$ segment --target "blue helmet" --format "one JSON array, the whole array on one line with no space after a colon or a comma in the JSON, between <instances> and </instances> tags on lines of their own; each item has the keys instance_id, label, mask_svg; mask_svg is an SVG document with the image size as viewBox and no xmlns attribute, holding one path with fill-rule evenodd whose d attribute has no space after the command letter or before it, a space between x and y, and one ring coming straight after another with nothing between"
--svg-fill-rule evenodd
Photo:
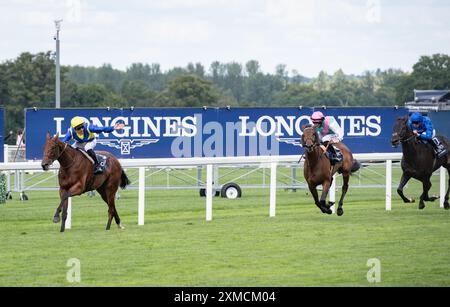
<instances>
[{"instance_id":1,"label":"blue helmet","mask_svg":"<svg viewBox=\"0 0 450 307\"><path fill-rule=\"evenodd\" d=\"M410 119L412 123L422 123L423 121L423 115L421 113L417 112L416 112L411 115Z\"/></svg>"}]
</instances>

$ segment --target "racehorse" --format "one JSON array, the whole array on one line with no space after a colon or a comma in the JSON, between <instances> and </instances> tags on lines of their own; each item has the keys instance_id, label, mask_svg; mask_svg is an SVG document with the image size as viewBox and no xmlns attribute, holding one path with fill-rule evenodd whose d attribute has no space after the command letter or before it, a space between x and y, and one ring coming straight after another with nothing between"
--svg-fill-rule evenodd
<instances>
[{"instance_id":1,"label":"racehorse","mask_svg":"<svg viewBox=\"0 0 450 307\"><path fill-rule=\"evenodd\" d=\"M356 172L360 167L360 163L353 159L353 155L346 145L341 142L334 144L340 149L343 156L343 161L332 166L329 158L325 155L326 151L320 144L320 139L317 130L311 126L304 127L302 138L302 145L305 149L304 176L308 184L309 189L317 206L323 213L332 214L330 207L335 203L326 204L326 199L333 180L333 176L337 172L343 175L343 181L342 192L337 211L338 216L344 215L343 205L343 201L349 186L349 180L351 173ZM317 186L322 185L322 193L320 201L318 197Z\"/></svg>"},{"instance_id":2,"label":"racehorse","mask_svg":"<svg viewBox=\"0 0 450 307\"><path fill-rule=\"evenodd\" d=\"M60 221L60 214L62 210L61 232L64 232L67 215L68 199L70 197L80 195L89 191L97 190L109 207L108 214L109 215L106 230L110 229L113 216L117 225L121 229L123 228L121 224L119 216L115 206L115 195L119 186L124 189L130 182L122 168L119 161L111 154L107 152L96 152L107 157L106 170L102 173L94 176L93 171L93 164L82 152L63 142L59 138L58 134L52 138L48 132L47 134L42 162L43 171L47 171L52 163L58 159L60 166L58 176L60 188L59 190L60 198L60 203L56 210L53 220L54 224Z\"/></svg>"},{"instance_id":3,"label":"racehorse","mask_svg":"<svg viewBox=\"0 0 450 307\"><path fill-rule=\"evenodd\" d=\"M430 179L433 173L442 166L450 173L450 155L443 156L439 159L436 158L433 148L429 145L419 141L410 128L408 124L408 117L398 117L394 125L391 143L396 148L401 142L402 146L403 156L401 161L401 165L403 172L397 191L404 203L412 203L416 201L412 198L406 198L403 192L403 188L411 178L421 181L423 185L423 192L420 197L419 206L421 210L425 208L425 201L435 201L439 197L430 197L428 193L432 185ZM447 211L450 207L449 202L450 178L448 179L449 187L445 196L444 207ZM450 144L448 139L443 136L436 136L446 148L450 150Z\"/></svg>"}]
</instances>

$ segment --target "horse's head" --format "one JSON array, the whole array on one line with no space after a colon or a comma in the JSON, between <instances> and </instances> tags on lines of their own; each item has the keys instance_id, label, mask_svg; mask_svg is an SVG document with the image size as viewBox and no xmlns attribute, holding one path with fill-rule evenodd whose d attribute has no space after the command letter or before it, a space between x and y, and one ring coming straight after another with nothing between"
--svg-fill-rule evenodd
<instances>
[{"instance_id":1,"label":"horse's head","mask_svg":"<svg viewBox=\"0 0 450 307\"><path fill-rule=\"evenodd\" d=\"M52 138L49 132L48 134L47 132L46 141L44 145L43 157L41 165L44 171L47 171L52 163L56 160L58 159L61 154L61 145L60 147L61 142L58 135L58 134Z\"/></svg>"},{"instance_id":2,"label":"horse's head","mask_svg":"<svg viewBox=\"0 0 450 307\"><path fill-rule=\"evenodd\" d=\"M309 152L311 152L316 146L320 145L320 141L319 136L316 129L313 126L309 125L304 128L302 138L302 146Z\"/></svg>"},{"instance_id":3,"label":"horse's head","mask_svg":"<svg viewBox=\"0 0 450 307\"><path fill-rule=\"evenodd\" d=\"M397 147L400 143L405 141L414 134L412 132L409 128L407 122L408 124L408 117L398 117L394 125L393 129L393 133L391 139L391 143L393 147Z\"/></svg>"}]
</instances>

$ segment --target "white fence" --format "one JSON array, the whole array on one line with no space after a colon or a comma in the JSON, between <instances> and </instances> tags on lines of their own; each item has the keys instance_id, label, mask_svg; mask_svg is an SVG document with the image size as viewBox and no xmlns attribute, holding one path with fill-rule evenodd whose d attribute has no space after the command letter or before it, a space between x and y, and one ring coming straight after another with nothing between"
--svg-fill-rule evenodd
<instances>
[{"instance_id":1,"label":"white fence","mask_svg":"<svg viewBox=\"0 0 450 307\"><path fill-rule=\"evenodd\" d=\"M206 220L211 221L213 217L212 205L213 197L213 166L240 165L258 165L262 167L270 169L270 196L269 217L275 217L276 213L277 166L281 163L290 163L294 164L298 162L299 156L261 156L257 157L232 157L198 158L162 159L125 159L119 160L124 168L139 168L138 216L138 225L144 225L145 221L145 169L148 167L161 167L168 166L172 167L201 166L206 166ZM354 157L361 162L386 162L386 202L385 206L388 211L392 210L392 161L399 161L402 157L402 153L394 153L392 154L354 154ZM0 171L25 170L41 170L41 161L25 162L0 163ZM446 191L446 170L442 167L440 175L440 198L442 208ZM71 199L69 203L68 217L66 227L70 229L71 225ZM330 193L330 201L335 201L335 184L333 184ZM55 169L59 168L58 161L50 168Z\"/></svg>"}]
</instances>

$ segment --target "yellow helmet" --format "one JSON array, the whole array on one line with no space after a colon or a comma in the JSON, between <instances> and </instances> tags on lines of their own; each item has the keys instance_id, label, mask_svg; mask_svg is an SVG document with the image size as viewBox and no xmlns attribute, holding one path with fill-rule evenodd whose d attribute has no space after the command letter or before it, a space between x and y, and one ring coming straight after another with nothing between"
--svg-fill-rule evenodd
<instances>
[{"instance_id":1,"label":"yellow helmet","mask_svg":"<svg viewBox=\"0 0 450 307\"><path fill-rule=\"evenodd\" d=\"M84 124L84 119L78 116L77 116L73 118L72 117L71 124L72 128L74 128L83 124Z\"/></svg>"}]
</instances>

